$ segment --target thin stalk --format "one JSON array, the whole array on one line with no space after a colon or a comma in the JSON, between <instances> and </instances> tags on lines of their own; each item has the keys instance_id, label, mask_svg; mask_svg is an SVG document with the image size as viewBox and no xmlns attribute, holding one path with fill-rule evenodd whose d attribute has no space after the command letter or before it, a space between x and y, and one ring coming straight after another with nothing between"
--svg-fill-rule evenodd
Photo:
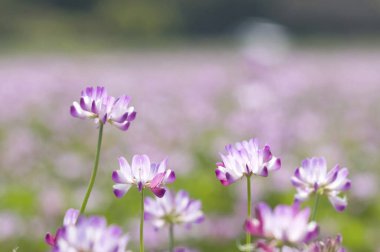
<instances>
[{"instance_id":1,"label":"thin stalk","mask_svg":"<svg viewBox=\"0 0 380 252\"><path fill-rule=\"evenodd\" d=\"M144 252L144 232L143 234L144 228L144 188L142 188L141 193L141 205L140 228L140 252Z\"/></svg>"},{"instance_id":2,"label":"thin stalk","mask_svg":"<svg viewBox=\"0 0 380 252\"><path fill-rule=\"evenodd\" d=\"M85 211L87 203L91 193L93 187L95 182L95 180L97 173L99 161L101 146L102 142L103 128L103 123L100 122L99 127L99 131L97 147L96 156L95 161L90 180L84 199L82 203L80 211L80 215L82 215Z\"/></svg>"},{"instance_id":3,"label":"thin stalk","mask_svg":"<svg viewBox=\"0 0 380 252\"><path fill-rule=\"evenodd\" d=\"M250 176L247 176L247 218L250 219L251 217L251 181ZM246 235L246 242L247 248L250 244L251 242L251 237L250 233L247 232Z\"/></svg>"},{"instance_id":4,"label":"thin stalk","mask_svg":"<svg viewBox=\"0 0 380 252\"><path fill-rule=\"evenodd\" d=\"M171 223L169 226L169 251L172 252L174 251L174 225Z\"/></svg>"},{"instance_id":5,"label":"thin stalk","mask_svg":"<svg viewBox=\"0 0 380 252\"><path fill-rule=\"evenodd\" d=\"M314 221L316 220L316 215L319 202L319 193L316 193L315 196L315 200L313 210L311 217L311 220Z\"/></svg>"}]
</instances>

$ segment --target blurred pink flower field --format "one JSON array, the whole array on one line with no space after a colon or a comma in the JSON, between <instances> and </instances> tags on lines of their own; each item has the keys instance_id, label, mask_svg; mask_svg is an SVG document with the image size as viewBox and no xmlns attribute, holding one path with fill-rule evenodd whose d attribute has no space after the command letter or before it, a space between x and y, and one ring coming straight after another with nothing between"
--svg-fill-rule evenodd
<instances>
[{"instance_id":1,"label":"blurred pink flower field","mask_svg":"<svg viewBox=\"0 0 380 252\"><path fill-rule=\"evenodd\" d=\"M349 48L336 50L317 48L289 49L285 55L269 55L265 60L253 57L235 48L193 48L189 49L132 51L70 55L60 54L5 56L0 57L0 115L0 242L2 251L10 251L18 246L20 251L48 251L42 237L61 222L65 210L71 207L79 208L91 170L96 140L96 125L89 121L85 123L71 118L69 107L85 86L105 86L110 94L126 93L139 114L126 133L105 128L99 174L96 185L88 205L88 211L95 214L106 214L109 222L117 223L130 233L132 244L138 245L138 223L134 220L138 212L138 206L129 206L130 199L115 200L112 194L112 171L118 168L117 157L125 156L129 161L134 153L148 153L152 160L161 160L168 157L168 167L176 172L178 182L172 184L175 189L186 189L191 196L202 201L205 221L189 230L178 229L178 241L185 241L201 251L234 251L236 239L243 231L243 222L239 219L245 212L244 186L239 184L224 189L215 178L214 169L223 145L257 136L263 144L269 143L282 162L282 170L272 174L266 183L256 179L252 198L255 203L264 200L272 204L291 203L295 192L290 180L295 169L305 157L326 156L328 168L338 163L349 168L352 187L348 195L348 207L344 214L336 214L327 201L322 201L319 216L323 236L342 233L344 246L350 251L374 251L380 247L378 239L380 202L378 197L380 156L380 49ZM155 232L149 224L145 232L147 248L165 247L167 235ZM127 196L137 200L136 191Z\"/></svg>"}]
</instances>

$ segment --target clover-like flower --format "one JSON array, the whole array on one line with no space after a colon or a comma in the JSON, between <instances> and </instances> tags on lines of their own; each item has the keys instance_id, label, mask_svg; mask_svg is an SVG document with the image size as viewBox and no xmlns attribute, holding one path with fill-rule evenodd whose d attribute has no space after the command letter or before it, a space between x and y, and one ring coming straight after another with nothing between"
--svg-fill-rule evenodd
<instances>
[{"instance_id":1,"label":"clover-like flower","mask_svg":"<svg viewBox=\"0 0 380 252\"><path fill-rule=\"evenodd\" d=\"M154 199L150 197L146 197L144 204L145 211L144 215L144 219L152 222L153 226L158 229L163 227L166 225L173 225L184 224L188 226L194 223L201 223L204 219L204 215L201 209L202 205L200 201L196 200L190 199L188 192L182 190L176 193L169 191L161 198Z\"/></svg>"},{"instance_id":2,"label":"clover-like flower","mask_svg":"<svg viewBox=\"0 0 380 252\"><path fill-rule=\"evenodd\" d=\"M347 178L349 173L347 168L341 168L337 165L327 173L326 159L314 157L312 158L303 160L302 165L296 169L293 177L292 178L292 184L296 187L297 193L295 197L297 201L305 201L312 193L323 194L327 195L331 203L337 211L342 211L346 208L347 204L346 196L340 197L341 193L350 189L351 185L351 181Z\"/></svg>"},{"instance_id":3,"label":"clover-like flower","mask_svg":"<svg viewBox=\"0 0 380 252\"><path fill-rule=\"evenodd\" d=\"M60 235L57 237L56 242L51 251L52 252L84 252L82 251L91 252L126 252L126 248L129 239L127 235L124 235L120 227L115 225L107 226L105 218L98 216L94 216L88 217L80 216L74 225L65 225L61 228Z\"/></svg>"},{"instance_id":4,"label":"clover-like flower","mask_svg":"<svg viewBox=\"0 0 380 252\"><path fill-rule=\"evenodd\" d=\"M307 251L308 252L344 252L346 251L342 245L342 236L340 235L335 236L337 237L329 237L325 239L321 240L315 241L308 246Z\"/></svg>"},{"instance_id":5,"label":"clover-like flower","mask_svg":"<svg viewBox=\"0 0 380 252\"><path fill-rule=\"evenodd\" d=\"M130 125L130 122L134 120L136 116L136 112L134 111L134 107L130 107L128 106L130 102L130 97L126 95L124 95L115 100L107 119L109 123L124 131L128 129Z\"/></svg>"},{"instance_id":6,"label":"clover-like flower","mask_svg":"<svg viewBox=\"0 0 380 252\"><path fill-rule=\"evenodd\" d=\"M68 209L65 214L63 222L63 226L57 229L55 235L53 235L49 233L47 233L45 237L45 241L48 245L53 246L57 245L56 244L56 242L60 235L64 226L68 226L75 225L79 215L79 210L75 209Z\"/></svg>"},{"instance_id":7,"label":"clover-like flower","mask_svg":"<svg viewBox=\"0 0 380 252\"><path fill-rule=\"evenodd\" d=\"M167 159L163 160L160 164L151 163L149 157L146 155L134 155L132 159L132 165L129 165L128 161L123 157L119 157L119 165L120 169L113 172L112 177L113 181L116 183L113 187L113 191L115 196L119 198L126 194L132 185L136 185L140 193L143 188L148 188L158 197L163 197L166 191L163 187L164 184L174 182L175 178L175 173L171 170L166 168Z\"/></svg>"},{"instance_id":8,"label":"clover-like flower","mask_svg":"<svg viewBox=\"0 0 380 252\"><path fill-rule=\"evenodd\" d=\"M97 125L100 123L105 124L107 121L111 124L124 131L128 129L130 125L130 122L134 120L136 116L136 112L134 111L134 107L129 107L130 98L128 96L124 95L116 99L115 97L107 95L106 88L97 86L99 87L88 87L81 92L81 97L79 103L74 101L70 108L70 112L72 116L77 118L84 119L93 119Z\"/></svg>"},{"instance_id":9,"label":"clover-like flower","mask_svg":"<svg viewBox=\"0 0 380 252\"><path fill-rule=\"evenodd\" d=\"M245 227L246 231L255 236L264 238L277 244L292 244L296 246L301 243L306 243L318 236L319 230L318 225L314 222L309 222L310 209L308 208L301 210L298 203L290 206L284 205L279 205L272 211L270 207L264 203L259 203L255 209L256 213L256 218L245 221Z\"/></svg>"},{"instance_id":10,"label":"clover-like flower","mask_svg":"<svg viewBox=\"0 0 380 252\"><path fill-rule=\"evenodd\" d=\"M251 139L248 141L238 142L234 145L230 144L225 147L227 154L220 154L222 162L217 163L217 167L215 171L216 176L224 186L229 185L233 183L244 176L251 176L252 174L267 177L270 171L280 169L281 165L280 159L273 156L271 152L270 148L267 144L260 150L257 139Z\"/></svg>"}]
</instances>

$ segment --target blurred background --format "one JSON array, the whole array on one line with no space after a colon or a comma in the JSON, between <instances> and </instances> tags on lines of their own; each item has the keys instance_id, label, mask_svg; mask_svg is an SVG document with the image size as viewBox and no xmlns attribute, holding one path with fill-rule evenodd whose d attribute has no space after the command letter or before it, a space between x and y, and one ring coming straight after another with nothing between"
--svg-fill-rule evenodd
<instances>
[{"instance_id":1,"label":"blurred background","mask_svg":"<svg viewBox=\"0 0 380 252\"><path fill-rule=\"evenodd\" d=\"M139 115L126 133L109 126L105 128L99 174L88 207L88 213L105 215L109 222L121 225L133 237L129 247L136 251L138 243L138 192L132 189L123 199L116 199L112 193L111 172L118 168L117 157L124 156L129 160L135 153L146 153L156 162L168 156L170 168L176 171L177 181L169 187L176 190L187 189L193 198L202 199L206 221L190 230L180 228L176 229L177 243L202 251L236 251L236 243L243 238L242 226L245 209L245 184L240 182L226 188L219 184L214 174L215 165L226 144L255 137L271 145L274 155L281 157L284 168L266 178L255 177L253 184L254 203L267 200L272 207L279 203L291 204L295 192L290 183L290 176L305 157L325 156L331 169L336 163L349 168L353 185L349 195L348 209L342 213L336 213L326 200L321 202L318 218L322 237L342 233L345 247L350 251L379 251L380 213L379 185L380 147L380 2L376 0L297 1L293 0L274 1L216 0L191 1L181 0L140 0L132 1L109 0L0 0L0 245L1 251L48 251L43 239L46 232L53 232L61 223L66 209L80 207L92 168L98 131L93 123L72 118L68 112L72 102L79 99L80 91L87 85L101 85L106 87L111 95L129 94ZM148 225L146 231L147 247L153 251L166 249L167 230L156 232Z\"/></svg>"}]
</instances>

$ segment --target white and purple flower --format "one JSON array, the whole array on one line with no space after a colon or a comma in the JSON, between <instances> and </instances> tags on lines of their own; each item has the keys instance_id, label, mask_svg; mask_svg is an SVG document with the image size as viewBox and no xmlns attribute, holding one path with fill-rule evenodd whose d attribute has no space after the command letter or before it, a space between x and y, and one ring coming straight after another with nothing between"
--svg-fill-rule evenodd
<instances>
[{"instance_id":1,"label":"white and purple flower","mask_svg":"<svg viewBox=\"0 0 380 252\"><path fill-rule=\"evenodd\" d=\"M123 234L121 228L115 225L107 226L105 218L98 216L94 216L88 217L80 216L75 224L65 225L61 228L59 236L56 239L56 241L52 248L51 252L80 252L84 251L89 252L126 252L126 248L129 239L127 235Z\"/></svg>"},{"instance_id":2,"label":"white and purple flower","mask_svg":"<svg viewBox=\"0 0 380 252\"><path fill-rule=\"evenodd\" d=\"M73 104L70 108L70 112L72 116L77 118L84 119L94 119L96 124L100 123L105 124L107 121L111 124L124 131L128 129L130 125L130 122L134 120L136 116L136 112L134 111L134 107L129 107L130 98L128 96L124 95L116 99L112 96L107 95L106 88L97 86L99 87L88 87L81 92L81 97L79 102L73 102Z\"/></svg>"},{"instance_id":3,"label":"white and purple flower","mask_svg":"<svg viewBox=\"0 0 380 252\"><path fill-rule=\"evenodd\" d=\"M132 159L132 165L129 165L128 161L123 157L119 157L119 165L120 169L113 171L112 178L115 183L116 183L113 187L113 191L116 197L120 198L126 194L132 185L136 185L139 191L142 191L143 188L148 188L158 197L163 197L166 191L163 185L174 182L175 178L175 173L171 170L166 168L167 159L163 160L160 164L151 163L149 157L146 155L134 155Z\"/></svg>"},{"instance_id":4,"label":"white and purple flower","mask_svg":"<svg viewBox=\"0 0 380 252\"><path fill-rule=\"evenodd\" d=\"M145 211L144 215L144 219L152 222L153 226L158 229L163 227L166 225L172 225L185 224L187 227L194 223L201 223L204 219L204 215L201 209L203 204L198 200L194 200L190 198L188 192L182 190L176 193L169 191L162 198L158 198L154 199L149 197L146 198L144 204Z\"/></svg>"},{"instance_id":5,"label":"white and purple flower","mask_svg":"<svg viewBox=\"0 0 380 252\"><path fill-rule=\"evenodd\" d=\"M303 160L302 165L296 169L293 177L292 178L292 184L296 187L297 193L295 197L297 201L305 201L312 193L321 194L326 194L328 197L331 203L337 211L343 211L347 205L347 200L345 196L341 196L341 193L350 189L351 185L351 181L347 178L349 173L347 168L341 168L337 165L327 173L326 159L314 157L312 158Z\"/></svg>"},{"instance_id":6,"label":"white and purple flower","mask_svg":"<svg viewBox=\"0 0 380 252\"><path fill-rule=\"evenodd\" d=\"M283 243L296 245L302 243L306 243L317 237L319 232L319 228L316 222L309 222L310 209L308 208L301 210L298 203L290 206L284 205L277 205L272 212L271 208L267 204L263 203L259 203L255 209L256 213L256 218L245 221L245 230L254 236L276 241L281 244Z\"/></svg>"},{"instance_id":7,"label":"white and purple flower","mask_svg":"<svg viewBox=\"0 0 380 252\"><path fill-rule=\"evenodd\" d=\"M225 147L227 154L220 154L222 161L217 163L217 167L215 171L216 176L224 186L228 186L244 176L251 176L252 174L267 177L270 171L281 169L281 160L273 156L269 146L267 145L260 149L257 139L251 139L248 141L238 142L234 145L230 144Z\"/></svg>"}]
</instances>

